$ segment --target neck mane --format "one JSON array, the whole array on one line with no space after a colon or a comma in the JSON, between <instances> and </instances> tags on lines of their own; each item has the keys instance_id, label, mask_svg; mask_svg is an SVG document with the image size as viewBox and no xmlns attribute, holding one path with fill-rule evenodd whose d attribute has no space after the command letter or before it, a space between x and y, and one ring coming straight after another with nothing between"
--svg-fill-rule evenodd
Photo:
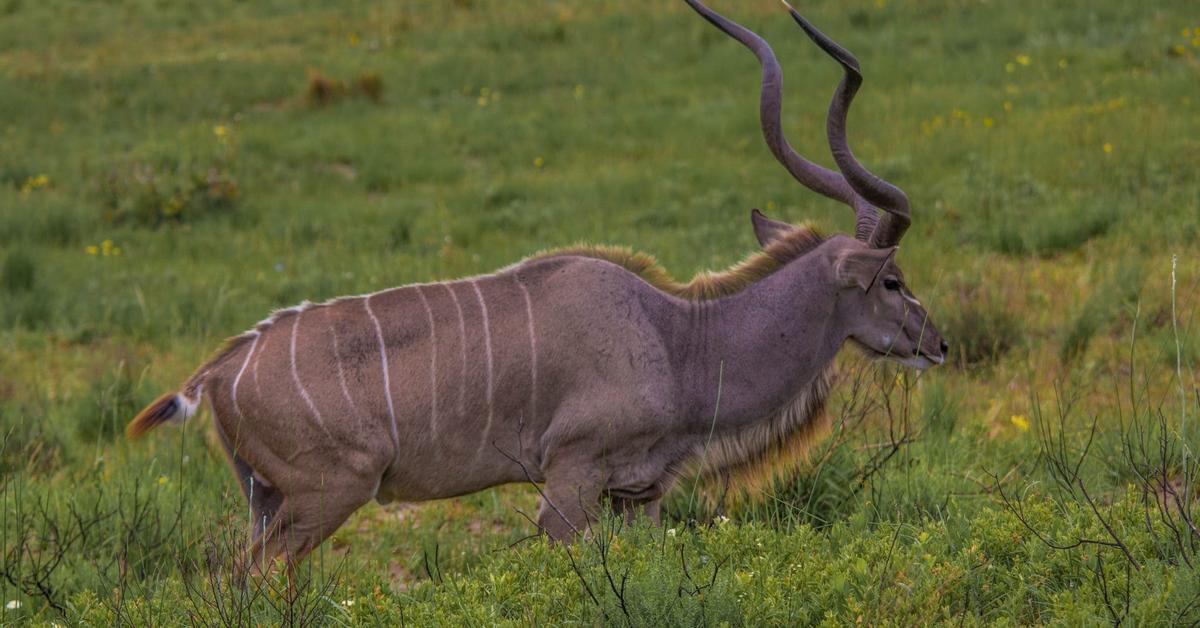
<instances>
[{"instance_id":1,"label":"neck mane","mask_svg":"<svg viewBox=\"0 0 1200 628\"><path fill-rule=\"evenodd\" d=\"M834 368L831 361L810 383L799 390L782 406L741 429L717 435L711 441L693 453L690 461L678 470L680 477L690 479L700 475L707 486L705 493L711 500L740 500L768 490L774 481L794 474L805 462L811 445L828 432L830 422L825 411L825 403L832 384ZM686 283L675 280L651 255L634 251L628 247L584 244L549 250L534 255L530 259L571 256L601 259L625 268L662 292L678 298L696 301L712 300L735 294L764 279L818 247L826 239L810 224L802 224L783 234L761 249L723 271L701 271Z\"/></svg>"},{"instance_id":2,"label":"neck mane","mask_svg":"<svg viewBox=\"0 0 1200 628\"><path fill-rule=\"evenodd\" d=\"M735 294L781 269L789 262L806 254L824 242L824 237L809 224L801 224L774 240L760 251L754 252L741 261L722 271L701 271L686 283L678 281L665 270L652 255L636 251L624 246L601 245L582 243L566 247L552 249L535 254L524 261L564 256L586 257L604 260L621 266L663 292L679 298L691 300L711 300Z\"/></svg>"}]
</instances>

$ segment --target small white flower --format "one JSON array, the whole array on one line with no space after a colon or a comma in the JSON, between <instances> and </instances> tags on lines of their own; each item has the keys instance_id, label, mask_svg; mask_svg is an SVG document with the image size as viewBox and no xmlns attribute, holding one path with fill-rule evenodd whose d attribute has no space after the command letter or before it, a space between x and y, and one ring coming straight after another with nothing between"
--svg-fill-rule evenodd
<instances>
[{"instance_id":1,"label":"small white flower","mask_svg":"<svg viewBox=\"0 0 1200 628\"><path fill-rule=\"evenodd\" d=\"M731 520L730 519L723 515L721 515L716 518L717 523L720 524L724 524Z\"/></svg>"},{"instance_id":2,"label":"small white flower","mask_svg":"<svg viewBox=\"0 0 1200 628\"><path fill-rule=\"evenodd\" d=\"M676 530L675 528L671 528L666 531L667 536L674 538L676 535Z\"/></svg>"},{"instance_id":3,"label":"small white flower","mask_svg":"<svg viewBox=\"0 0 1200 628\"><path fill-rule=\"evenodd\" d=\"M21 608L21 601L13 599L7 602L5 608L9 610L15 610Z\"/></svg>"},{"instance_id":4,"label":"small white flower","mask_svg":"<svg viewBox=\"0 0 1200 628\"><path fill-rule=\"evenodd\" d=\"M346 600L342 600L341 605L348 608L354 606L356 600L350 599Z\"/></svg>"}]
</instances>

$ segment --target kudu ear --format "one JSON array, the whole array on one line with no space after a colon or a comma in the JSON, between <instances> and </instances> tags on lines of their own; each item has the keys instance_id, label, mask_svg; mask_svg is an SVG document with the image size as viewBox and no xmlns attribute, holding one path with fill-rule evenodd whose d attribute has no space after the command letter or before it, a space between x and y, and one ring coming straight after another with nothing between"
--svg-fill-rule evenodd
<instances>
[{"instance_id":1,"label":"kudu ear","mask_svg":"<svg viewBox=\"0 0 1200 628\"><path fill-rule=\"evenodd\" d=\"M753 209L751 213L751 218L754 231L757 239L761 246L765 247L786 233L794 229L794 225L769 218L757 209Z\"/></svg>"},{"instance_id":2,"label":"kudu ear","mask_svg":"<svg viewBox=\"0 0 1200 628\"><path fill-rule=\"evenodd\" d=\"M865 291L869 290L877 281L884 267L896 251L898 247L876 248L860 248L856 247L844 251L839 254L835 262L835 271L837 279L843 287L852 287L856 286Z\"/></svg>"}]
</instances>

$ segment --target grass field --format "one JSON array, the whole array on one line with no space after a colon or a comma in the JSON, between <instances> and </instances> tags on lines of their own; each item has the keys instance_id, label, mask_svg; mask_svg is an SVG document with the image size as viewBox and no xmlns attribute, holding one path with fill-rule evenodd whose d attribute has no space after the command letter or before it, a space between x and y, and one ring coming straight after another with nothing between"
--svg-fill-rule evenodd
<instances>
[{"instance_id":1,"label":"grass field","mask_svg":"<svg viewBox=\"0 0 1200 628\"><path fill-rule=\"evenodd\" d=\"M899 259L953 348L954 363L920 374L843 355L833 431L800 473L741 503L720 504L687 486L669 499L663 527L602 521L590 540L562 549L532 537L536 491L516 485L444 502L365 507L307 562L293 595L280 576L242 586L230 581L229 564L244 540L245 508L204 413L186 425L128 444L122 427L140 407L182 380L222 342L282 305L494 270L541 249L585 240L624 244L652 253L677 276L728 265L754 249L749 208L831 232L851 229L851 212L796 185L764 148L757 123L757 67L751 55L675 1L399 2L82 2L0 1L0 553L0 624L481 624L786 625L870 623L1197 624L1200 620L1200 328L1200 13L1193 2L900 0L800 3L798 9L860 56L868 78L850 119L851 140L862 161L909 192L915 218ZM712 5L771 39L785 67L787 132L798 150L828 166L823 113L839 74L772 0Z\"/></svg>"}]
</instances>

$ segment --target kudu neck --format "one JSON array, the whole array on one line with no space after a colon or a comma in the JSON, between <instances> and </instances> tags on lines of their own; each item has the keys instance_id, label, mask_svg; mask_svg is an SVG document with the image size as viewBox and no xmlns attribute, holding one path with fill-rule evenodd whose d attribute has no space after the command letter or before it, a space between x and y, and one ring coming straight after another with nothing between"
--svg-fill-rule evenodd
<instances>
[{"instance_id":1,"label":"kudu neck","mask_svg":"<svg viewBox=\"0 0 1200 628\"><path fill-rule=\"evenodd\" d=\"M735 294L721 299L691 303L688 315L689 335L698 343L682 363L684 378L681 385L689 396L693 412L708 421L716 414L720 425L729 426L756 420L778 409L822 374L845 340L846 332L835 315L837 292L830 256L823 251L816 250Z\"/></svg>"}]
</instances>

